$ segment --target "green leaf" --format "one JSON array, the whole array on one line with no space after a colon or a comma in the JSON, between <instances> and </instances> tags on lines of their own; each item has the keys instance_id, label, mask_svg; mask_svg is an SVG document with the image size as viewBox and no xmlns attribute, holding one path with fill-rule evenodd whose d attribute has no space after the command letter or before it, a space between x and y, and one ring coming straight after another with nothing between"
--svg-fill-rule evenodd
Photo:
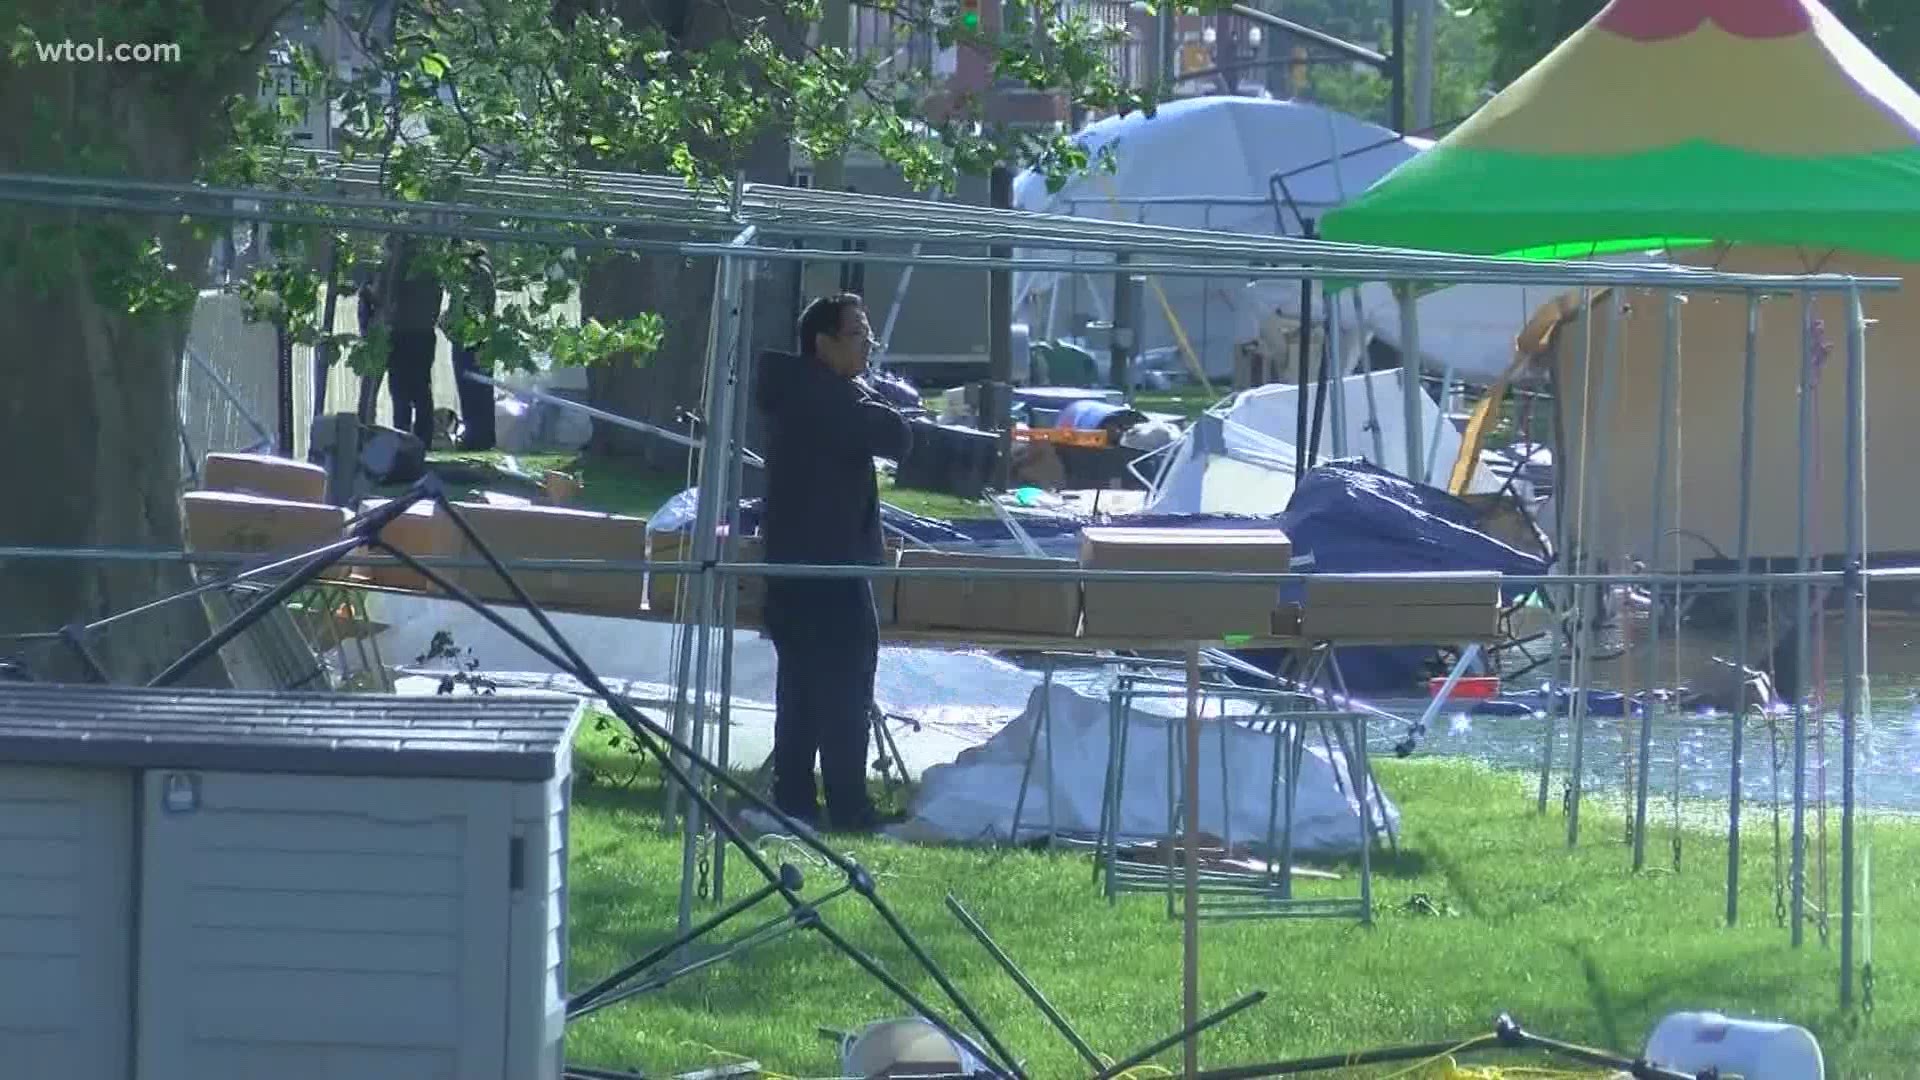
<instances>
[{"instance_id":1,"label":"green leaf","mask_svg":"<svg viewBox=\"0 0 1920 1080\"><path fill-rule=\"evenodd\" d=\"M451 61L441 52L430 52L423 55L419 62L420 70L431 78L438 80L445 78L451 67Z\"/></svg>"}]
</instances>

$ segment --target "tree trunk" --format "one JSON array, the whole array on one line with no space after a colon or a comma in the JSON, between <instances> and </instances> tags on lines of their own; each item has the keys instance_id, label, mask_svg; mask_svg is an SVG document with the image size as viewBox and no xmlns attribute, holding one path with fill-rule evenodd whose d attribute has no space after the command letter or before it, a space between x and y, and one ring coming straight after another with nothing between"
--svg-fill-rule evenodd
<instances>
[{"instance_id":1,"label":"tree trunk","mask_svg":"<svg viewBox=\"0 0 1920 1080\"><path fill-rule=\"evenodd\" d=\"M714 260L658 256L622 256L593 267L582 282L581 309L583 317L598 317L605 321L624 319L649 310L659 312L665 320L665 338L659 350L649 357L618 356L588 371L590 402L599 408L674 431L688 433L682 412L700 415L714 280ZM682 446L639 432L600 422L594 428L594 449L598 452L637 459L650 469L677 474L687 469L688 451Z\"/></svg>"},{"instance_id":2,"label":"tree trunk","mask_svg":"<svg viewBox=\"0 0 1920 1080\"><path fill-rule=\"evenodd\" d=\"M9 471L8 507L0 511L0 543L9 546L182 548L178 495L181 481L177 385L188 317L134 317L103 304L92 283L106 267L73 249L53 253L46 238L66 236L92 212L10 207L0 213L3 250L36 252L46 271L37 283L15 266L0 266L0 324L7 327L10 355L0 363L0 457ZM70 160L47 156L33 138L36 99L50 106L49 116L74 120L61 128L67 145L117 132L132 176L165 181L189 180L220 139L218 102L256 78L260 52L234 48L233 59L200 78L138 65L28 62L0 72L0 113L20 122L0 134L0 170L61 172L76 167ZM186 568L174 562L0 559L0 634L37 633L85 623L178 593L192 584ZM89 641L115 682L145 681L207 635L207 620L196 602L187 599L117 624ZM278 15L278 7L237 0L205 4L209 26L241 43L260 40ZM172 219L144 218L129 223L158 233L170 263L202 274L211 248ZM18 655L37 679L83 679L74 657L60 646L15 647L15 639L0 637L0 652ZM186 681L207 684L225 680L216 660Z\"/></svg>"},{"instance_id":3,"label":"tree trunk","mask_svg":"<svg viewBox=\"0 0 1920 1080\"><path fill-rule=\"evenodd\" d=\"M581 313L607 321L628 318L645 311L659 312L666 322L666 339L658 352L635 363L627 356L588 371L591 402L600 408L685 434L682 412L703 415L708 333L712 311L716 260L657 256L620 258L596 268L582 284ZM789 311L792 264L754 264L754 307L745 330L749 348L787 348L797 312ZM683 49L699 49L730 36L725 6L657 0L654 7L675 9L650 13L621 11L623 18L642 18L676 29ZM684 476L691 456L687 448L647 435L602 424L595 426L595 451L637 458L651 469ZM791 151L784 134L762 138L740 165L750 183L787 183ZM779 4L747 2L730 6L740 20L766 18L791 54L797 51L803 40L802 28L791 26ZM749 412L747 446L758 446L760 425L756 413ZM754 477L748 475L747 491L758 490Z\"/></svg>"}]
</instances>

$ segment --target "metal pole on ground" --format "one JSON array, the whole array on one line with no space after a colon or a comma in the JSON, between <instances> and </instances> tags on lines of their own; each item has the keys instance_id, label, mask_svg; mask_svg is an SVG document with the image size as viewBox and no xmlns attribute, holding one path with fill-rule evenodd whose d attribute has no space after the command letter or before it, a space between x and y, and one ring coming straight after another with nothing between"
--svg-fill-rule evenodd
<instances>
[{"instance_id":1,"label":"metal pole on ground","mask_svg":"<svg viewBox=\"0 0 1920 1080\"><path fill-rule=\"evenodd\" d=\"M709 692L710 630L715 624L719 579L710 566L718 561L718 525L729 476L737 369L734 364L741 324L740 297L741 262L735 257L724 257L718 266L719 286L714 300L719 331L709 356L707 375L709 414L705 419L706 447L701 456L697 506L692 541L693 560L704 566L696 578L690 633L696 636L697 658L692 688L692 747L702 749ZM679 893L679 929L683 933L691 926L696 852L704 825L697 801L689 801L684 824L681 883ZM751 229L741 235L751 238Z\"/></svg>"},{"instance_id":2,"label":"metal pole on ground","mask_svg":"<svg viewBox=\"0 0 1920 1080\"><path fill-rule=\"evenodd\" d=\"M1870 706L1867 668L1866 583L1864 573L1866 520L1865 387L1865 317L1858 288L1848 291L1848 323L1845 520L1847 572L1845 670L1842 718L1843 761L1841 843L1841 970L1840 1001L1843 1009L1852 1005L1856 896L1855 863L1856 769L1856 741L1863 710Z\"/></svg>"},{"instance_id":3,"label":"metal pole on ground","mask_svg":"<svg viewBox=\"0 0 1920 1080\"><path fill-rule=\"evenodd\" d=\"M1324 305L1327 315L1325 338L1326 347L1331 358L1333 394L1331 409L1333 456L1343 460L1349 453L1345 384L1346 369L1344 339L1341 328L1338 298L1329 298Z\"/></svg>"},{"instance_id":4,"label":"metal pole on ground","mask_svg":"<svg viewBox=\"0 0 1920 1080\"><path fill-rule=\"evenodd\" d=\"M1443 369L1443 376L1440 384L1439 403L1440 418L1428 434L1428 442L1422 457L1423 471L1420 482L1432 486L1437 482L1434 473L1440 451L1440 436L1443 429L1450 426L1449 410L1451 406L1453 381L1453 365L1450 360Z\"/></svg>"},{"instance_id":5,"label":"metal pole on ground","mask_svg":"<svg viewBox=\"0 0 1920 1080\"><path fill-rule=\"evenodd\" d=\"M1326 418L1333 374L1334 354L1323 347L1319 352L1318 374L1315 394L1314 409L1308 441L1309 450L1307 464L1308 471L1314 468L1323 460L1333 456L1322 451L1325 443L1323 422Z\"/></svg>"},{"instance_id":6,"label":"metal pole on ground","mask_svg":"<svg viewBox=\"0 0 1920 1080\"><path fill-rule=\"evenodd\" d=\"M1183 940L1183 1019L1190 1033L1185 1042L1185 1075L1192 1076L1199 1072L1199 1035L1196 1029L1199 1019L1198 867L1200 843L1200 802L1199 780L1200 730L1199 707L1200 668L1199 649L1189 647L1186 656L1186 745L1185 782L1186 790L1185 850L1186 854Z\"/></svg>"},{"instance_id":7,"label":"metal pole on ground","mask_svg":"<svg viewBox=\"0 0 1920 1080\"><path fill-rule=\"evenodd\" d=\"M1736 591L1736 676L1742 681L1734 709L1730 774L1726 917L1729 927L1737 923L1740 868L1740 827L1743 793L1744 737L1747 714L1745 706L1745 673L1747 669L1750 589L1743 582ZM1751 555L1751 470L1753 447L1752 423L1759 326L1758 297L1750 295L1748 299L1740 444L1739 517L1737 550L1738 572L1745 575Z\"/></svg>"},{"instance_id":8,"label":"metal pole on ground","mask_svg":"<svg viewBox=\"0 0 1920 1080\"><path fill-rule=\"evenodd\" d=\"M1293 475L1296 485L1301 480L1305 472L1310 451L1308 444L1310 407L1309 394L1313 381L1308 369L1308 352L1309 322L1313 281L1304 277L1301 281L1301 305L1300 340L1294 381L1296 390L1294 456Z\"/></svg>"},{"instance_id":9,"label":"metal pole on ground","mask_svg":"<svg viewBox=\"0 0 1920 1080\"><path fill-rule=\"evenodd\" d=\"M1412 285L1398 287L1403 399L1402 405L1405 441L1406 477L1417 484L1426 476L1421 462L1422 444L1423 411L1420 406L1424 393L1420 382L1421 358L1418 324L1417 296Z\"/></svg>"},{"instance_id":10,"label":"metal pole on ground","mask_svg":"<svg viewBox=\"0 0 1920 1080\"><path fill-rule=\"evenodd\" d=\"M1613 410L1616 369L1619 365L1626 297L1621 289L1612 289L1606 341L1601 360L1599 407L1588 412L1582 435L1584 449L1580 461L1580 520L1576 523L1582 571L1593 561L1593 545L1587 543L1585 521L1586 492L1593 491L1597 499L1607 499L1607 476L1597 463L1604 460L1602 441ZM1591 677L1591 654L1604 594L1602 586L1593 583L1581 588L1582 600L1578 608L1579 626L1574 658L1572 725L1573 749L1568 816L1568 847L1577 846L1584 779L1584 748L1589 709L1588 683ZM1601 506L1601 521L1606 521L1607 506Z\"/></svg>"},{"instance_id":11,"label":"metal pole on ground","mask_svg":"<svg viewBox=\"0 0 1920 1080\"><path fill-rule=\"evenodd\" d=\"M1353 289L1352 303L1356 318L1356 332L1359 336L1358 357L1362 369L1367 415L1363 429L1369 433L1374 462L1384 468L1386 463L1385 442L1380 421L1379 405L1376 396L1371 346L1372 338L1366 332L1364 314L1359 298L1358 289Z\"/></svg>"},{"instance_id":12,"label":"metal pole on ground","mask_svg":"<svg viewBox=\"0 0 1920 1080\"><path fill-rule=\"evenodd\" d=\"M1317 432L1309 433L1310 407L1308 399L1309 386L1315 382L1311 370L1314 281L1308 277L1300 280L1300 313L1296 371L1296 428L1294 476L1296 483L1303 477L1318 449ZM1303 235L1310 240L1317 236L1313 219L1302 219ZM1326 386L1324 378L1317 383L1319 395L1325 394ZM1317 415L1319 404L1317 398L1311 407Z\"/></svg>"},{"instance_id":13,"label":"metal pole on ground","mask_svg":"<svg viewBox=\"0 0 1920 1080\"><path fill-rule=\"evenodd\" d=\"M1665 309L1665 338L1657 429L1656 465L1653 474L1654 504L1652 530L1647 558L1648 570L1658 572L1661 546L1667 529L1666 485L1662 481L1668 472L1681 335L1680 311L1683 300L1678 294L1668 294ZM1646 665L1638 752L1640 764L1636 776L1633 839L1633 868L1636 873L1644 869L1653 725L1657 711L1656 696L1661 689L1658 671L1660 648L1660 586L1653 587L1650 624L1650 648Z\"/></svg>"},{"instance_id":14,"label":"metal pole on ground","mask_svg":"<svg viewBox=\"0 0 1920 1080\"><path fill-rule=\"evenodd\" d=\"M688 604L687 609L677 614L678 633L674 700L671 730L675 739L683 743L691 741L689 699L694 680L695 636L705 624L698 621L693 591L704 578L705 574L693 577L681 576L675 584L674 593ZM709 415L713 407L713 390L722 347L724 296L728 261L723 258L715 264L713 300L710 305L707 346L708 366L706 375L704 403ZM700 512L708 502L706 487L697 488L699 498L694 537L679 552L682 560L692 558L698 549L698 520L708 520ZM671 787L667 791L663 824L670 828L678 816L685 793ZM698 450L703 479L712 450L708 436L712 431L700 431L697 440L690 435L686 444ZM679 761L681 769L691 768L690 762Z\"/></svg>"},{"instance_id":15,"label":"metal pole on ground","mask_svg":"<svg viewBox=\"0 0 1920 1080\"><path fill-rule=\"evenodd\" d=\"M1568 484L1571 441L1566 412L1568 401L1567 388L1570 381L1556 354L1553 377L1555 418L1554 563L1549 573L1568 574L1578 569L1570 565L1573 533ZM1561 674L1570 642L1566 619L1573 608L1576 589L1568 589L1565 606L1551 609L1554 621L1548 670L1552 679L1553 695L1546 713L1538 794L1537 813L1546 814L1557 738L1558 692L1567 688ZM1580 381L1580 406L1584 414L1590 389L1592 290L1583 288L1580 303L1581 318L1587 331L1574 336L1579 349L1577 369ZM1550 602L1555 599L1551 588L1542 591Z\"/></svg>"},{"instance_id":16,"label":"metal pole on ground","mask_svg":"<svg viewBox=\"0 0 1920 1080\"><path fill-rule=\"evenodd\" d=\"M1130 258L1124 253L1115 256L1116 272L1113 279L1114 294L1109 342L1109 386L1124 393L1131 390L1132 381L1130 372L1138 335L1136 330L1139 293L1134 280L1127 272L1126 265ZM1050 372L1048 378L1057 382L1060 377Z\"/></svg>"},{"instance_id":17,"label":"metal pole on ground","mask_svg":"<svg viewBox=\"0 0 1920 1080\"><path fill-rule=\"evenodd\" d=\"M1813 587L1803 580L1796 588L1796 648L1797 692L1794 696L1794 757L1791 876L1792 892L1792 943L1797 946L1804 942L1806 843L1806 779L1808 724L1807 694L1811 688L1807 683L1812 667L1810 625ZM1799 445L1796 526L1796 572L1804 573L1809 569L1810 519L1809 495L1812 481L1815 357L1813 296L1809 292L1800 295L1802 352L1798 399L1798 433Z\"/></svg>"},{"instance_id":18,"label":"metal pole on ground","mask_svg":"<svg viewBox=\"0 0 1920 1080\"><path fill-rule=\"evenodd\" d=\"M740 497L744 490L745 448L748 410L756 362L751 327L755 326L757 292L755 268L750 268L743 274L741 332L737 360L737 399L733 412L732 439L727 457L730 471L727 505L727 525L724 558L731 563L738 558L740 538ZM733 657L742 580L731 577L720 582L724 590L722 648L719 678L719 717L716 762L722 770L731 768L731 695L733 680ZM724 902L727 843L715 842L712 853L711 899L715 906Z\"/></svg>"}]
</instances>

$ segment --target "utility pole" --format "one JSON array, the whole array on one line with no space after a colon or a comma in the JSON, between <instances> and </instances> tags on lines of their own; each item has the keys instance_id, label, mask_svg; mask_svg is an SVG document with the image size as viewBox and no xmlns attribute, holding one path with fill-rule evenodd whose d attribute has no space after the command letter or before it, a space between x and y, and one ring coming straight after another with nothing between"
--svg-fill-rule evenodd
<instances>
[{"instance_id":1,"label":"utility pole","mask_svg":"<svg viewBox=\"0 0 1920 1080\"><path fill-rule=\"evenodd\" d=\"M1012 431L1011 418L1013 363L1011 326L1013 315L1011 271L1006 269L989 270L988 313L989 378L982 400L985 413L981 427L1001 434L995 486L1004 489L1009 487L1012 462ZM1012 208L1013 172L1004 162L995 166L990 173L989 202L994 209L1003 210ZM1014 252L1010 246L996 245L989 250L995 259L1012 259Z\"/></svg>"},{"instance_id":2,"label":"utility pole","mask_svg":"<svg viewBox=\"0 0 1920 1080\"><path fill-rule=\"evenodd\" d=\"M1159 67L1158 77L1159 85L1157 96L1170 96L1177 75L1176 18L1172 4L1161 3L1157 17L1157 37L1158 41L1157 56Z\"/></svg>"},{"instance_id":3,"label":"utility pole","mask_svg":"<svg viewBox=\"0 0 1920 1080\"><path fill-rule=\"evenodd\" d=\"M1437 30L1438 0L1416 0L1418 7L1412 97L1414 131L1429 132L1434 124L1433 112L1435 65L1435 45Z\"/></svg>"},{"instance_id":4,"label":"utility pole","mask_svg":"<svg viewBox=\"0 0 1920 1080\"><path fill-rule=\"evenodd\" d=\"M1407 69L1406 58L1406 27L1407 17L1406 0L1393 0L1391 14L1391 56L1389 60L1391 89L1390 112L1390 125L1395 134L1407 134L1406 96Z\"/></svg>"},{"instance_id":5,"label":"utility pole","mask_svg":"<svg viewBox=\"0 0 1920 1080\"><path fill-rule=\"evenodd\" d=\"M851 0L823 0L819 28L819 41L821 49L834 48L851 51ZM806 296L821 296L837 291L845 272L845 263L811 263L805 265L802 275L802 304L806 303ZM844 160L838 157L813 160L813 189L825 192L840 192L846 188Z\"/></svg>"}]
</instances>

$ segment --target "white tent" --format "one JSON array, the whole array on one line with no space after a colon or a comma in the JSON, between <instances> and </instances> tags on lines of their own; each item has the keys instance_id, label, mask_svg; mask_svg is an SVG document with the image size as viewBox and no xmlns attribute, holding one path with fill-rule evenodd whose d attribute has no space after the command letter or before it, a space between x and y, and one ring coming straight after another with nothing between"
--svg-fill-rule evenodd
<instances>
[{"instance_id":1,"label":"white tent","mask_svg":"<svg viewBox=\"0 0 1920 1080\"><path fill-rule=\"evenodd\" d=\"M1157 513L1216 513L1275 514L1284 510L1294 490L1299 393L1294 386L1277 384L1240 392L1201 416L1173 448L1147 501L1149 511ZM1332 384L1321 423L1316 461L1339 456L1335 412L1344 412L1347 456L1364 457L1377 466L1404 477L1407 471L1406 434L1401 371L1394 370L1351 376ZM1424 481L1444 487L1461 450L1461 435L1423 391L1415 397L1420 413ZM1467 491L1474 493L1498 491L1501 482L1481 462L1476 464ZM1313 386L1309 386L1308 406L1312 408Z\"/></svg>"},{"instance_id":2,"label":"white tent","mask_svg":"<svg viewBox=\"0 0 1920 1080\"><path fill-rule=\"evenodd\" d=\"M1021 813L1022 836L1047 825L1051 797L1055 828L1062 834L1092 835L1099 830L1110 743L1110 709L1104 693L1057 683L1034 691L1024 712L985 744L962 752L953 763L926 770L913 802L911 820L894 830L897 836L922 841L975 842L1010 836L1020 785L1043 699L1050 710L1048 725L1056 740L1050 756L1044 735L1037 744L1029 789ZM1266 844L1273 786L1273 736L1221 720L1215 708L1201 732L1199 827L1234 847ZM1168 832L1168 726L1181 724L1185 703L1160 701L1137 704L1128 717L1124 796L1120 804L1119 830L1124 838L1162 837ZM1361 833L1360 809L1343 759L1310 742L1299 776L1293 831L1294 850L1305 853L1333 854L1358 852ZM1380 790L1372 812L1386 815L1385 828L1397 836L1400 812Z\"/></svg>"},{"instance_id":3,"label":"white tent","mask_svg":"<svg viewBox=\"0 0 1920 1080\"><path fill-rule=\"evenodd\" d=\"M1137 113L1095 122L1075 137L1091 152L1112 151L1113 171L1096 166L1051 194L1043 177L1029 171L1015 180L1014 205L1026 210L1262 235L1303 235L1301 216L1312 219L1356 196L1397 166L1431 146L1427 140L1396 137L1385 128L1312 104L1233 97L1205 97L1167 104L1150 117ZM1172 278L1151 280L1145 292L1139 325L1142 352L1179 346L1167 319L1170 310L1210 377L1229 375L1238 343L1256 339L1272 317L1298 322L1301 290L1298 282ZM1564 290L1507 286L1460 286L1425 295L1418 303L1421 350L1424 367L1486 385L1512 364L1515 334L1542 305ZM1013 292L1036 336L1064 336L1075 311L1103 321L1111 319L1112 273L1091 271L1063 284L1055 273L1016 274ZM1387 286L1368 285L1341 298L1341 322L1346 334L1365 333L1397 347L1402 332L1397 302ZM1106 265L1099 255L1051 253L1053 259ZM1315 288L1315 323L1324 326L1324 298Z\"/></svg>"}]
</instances>

